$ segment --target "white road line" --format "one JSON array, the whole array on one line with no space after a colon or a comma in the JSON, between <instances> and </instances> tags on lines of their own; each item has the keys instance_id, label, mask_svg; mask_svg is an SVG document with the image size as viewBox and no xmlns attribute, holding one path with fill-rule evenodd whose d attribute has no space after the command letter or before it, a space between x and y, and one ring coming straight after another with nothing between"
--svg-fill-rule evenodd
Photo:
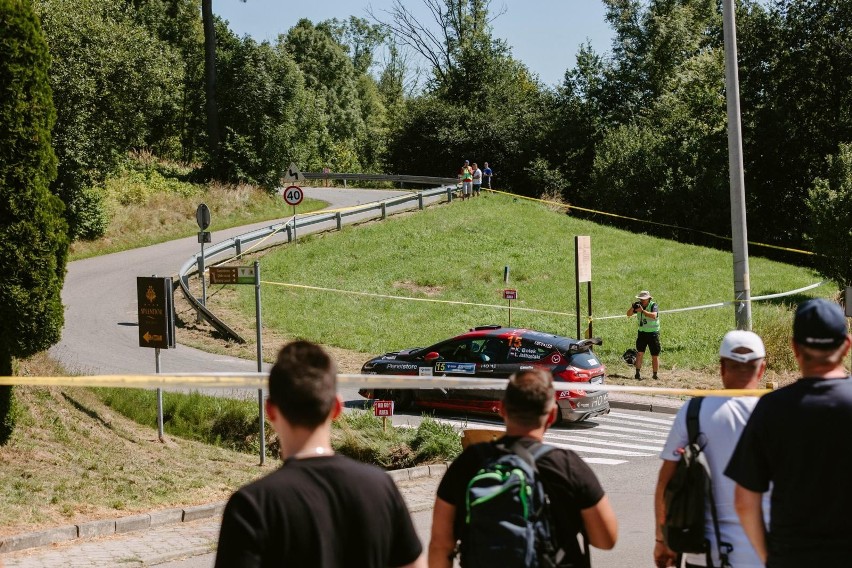
<instances>
[{"instance_id":1,"label":"white road line","mask_svg":"<svg viewBox=\"0 0 852 568\"><path fill-rule=\"evenodd\" d=\"M665 439L669 432L659 431L652 431L635 428L630 428L618 426L613 426L602 424L595 428L595 430L623 432L642 434L650 436L657 436Z\"/></svg>"},{"instance_id":2,"label":"white road line","mask_svg":"<svg viewBox=\"0 0 852 568\"><path fill-rule=\"evenodd\" d=\"M656 455L654 453L636 452L621 450L583 446L573 444L553 443L554 446L572 450L579 453L582 452L609 455L615 455L629 457L644 457Z\"/></svg>"},{"instance_id":3,"label":"white road line","mask_svg":"<svg viewBox=\"0 0 852 568\"><path fill-rule=\"evenodd\" d=\"M562 440L571 442L575 442L622 448L653 451L658 453L663 449L663 445L653 446L643 445L628 443L597 440L576 436L545 435L545 441L554 440Z\"/></svg>"},{"instance_id":4,"label":"white road line","mask_svg":"<svg viewBox=\"0 0 852 568\"><path fill-rule=\"evenodd\" d=\"M616 438L620 440L651 443L659 443L663 444L666 438L664 435L657 438L651 437L644 433L640 434L631 434L603 431L599 428L583 431L559 430L549 430L547 434L572 435L577 435L588 436L588 439L593 440L599 438Z\"/></svg>"},{"instance_id":5,"label":"white road line","mask_svg":"<svg viewBox=\"0 0 852 568\"><path fill-rule=\"evenodd\" d=\"M669 432L671 425L666 425L668 426L654 424L640 423L630 420L626 420L618 418L606 418L600 417L591 421L601 424L614 424L619 425L640 427L652 432Z\"/></svg>"},{"instance_id":6,"label":"white road line","mask_svg":"<svg viewBox=\"0 0 852 568\"><path fill-rule=\"evenodd\" d=\"M674 418L666 419L661 419L616 412L610 412L606 417L624 418L644 422L648 422L662 424L669 426L673 423Z\"/></svg>"},{"instance_id":7,"label":"white road line","mask_svg":"<svg viewBox=\"0 0 852 568\"><path fill-rule=\"evenodd\" d=\"M588 457L586 458L582 458L584 462L591 464L610 465L619 465L627 462L627 460L619 460L607 458L602 458Z\"/></svg>"}]
</instances>

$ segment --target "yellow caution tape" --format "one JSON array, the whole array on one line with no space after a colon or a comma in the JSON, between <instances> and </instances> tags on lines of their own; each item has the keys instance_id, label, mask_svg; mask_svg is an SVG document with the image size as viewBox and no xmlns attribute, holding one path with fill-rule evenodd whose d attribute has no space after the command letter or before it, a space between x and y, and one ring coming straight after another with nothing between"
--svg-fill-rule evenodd
<instances>
[{"instance_id":1,"label":"yellow caution tape","mask_svg":"<svg viewBox=\"0 0 852 568\"><path fill-rule=\"evenodd\" d=\"M571 209L627 220L680 230L684 230L728 241L732 241L731 237L708 232L696 229L669 224L606 212L558 202L514 194L491 189L486 189L486 191L513 197L560 207ZM814 255L817 253L796 249L751 241L747 243L751 245L807 255Z\"/></svg>"},{"instance_id":2,"label":"yellow caution tape","mask_svg":"<svg viewBox=\"0 0 852 568\"><path fill-rule=\"evenodd\" d=\"M12 386L61 387L165 388L172 389L265 389L267 384L267 374L252 372L248 373L187 373L144 375L103 375L48 377L25 376L19 377L0 377L0 385ZM431 376L339 374L338 385L357 388L388 389L410 388L415 389L458 389L501 390L506 388L507 379L438 377ZM675 396L760 396L771 391L762 389L705 389L578 383L569 382L554 382L554 390L560 391L619 392Z\"/></svg>"}]
</instances>

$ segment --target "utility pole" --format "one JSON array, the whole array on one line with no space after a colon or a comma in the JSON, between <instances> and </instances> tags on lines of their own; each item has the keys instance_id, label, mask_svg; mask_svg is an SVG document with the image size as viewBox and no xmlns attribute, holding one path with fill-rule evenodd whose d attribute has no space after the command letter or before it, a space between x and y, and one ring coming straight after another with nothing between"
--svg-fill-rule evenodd
<instances>
[{"instance_id":1,"label":"utility pole","mask_svg":"<svg viewBox=\"0 0 852 568\"><path fill-rule=\"evenodd\" d=\"M728 129L729 168L734 279L736 328L743 330L751 330L751 311L746 212L743 166L742 137L739 91L736 31L734 0L723 0L723 21Z\"/></svg>"}]
</instances>

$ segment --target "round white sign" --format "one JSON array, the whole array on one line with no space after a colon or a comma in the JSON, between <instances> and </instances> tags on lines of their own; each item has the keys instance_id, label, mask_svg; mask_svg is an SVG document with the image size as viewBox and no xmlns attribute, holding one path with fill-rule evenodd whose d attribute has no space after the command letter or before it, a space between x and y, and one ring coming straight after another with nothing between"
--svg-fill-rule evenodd
<instances>
[{"instance_id":1,"label":"round white sign","mask_svg":"<svg viewBox=\"0 0 852 568\"><path fill-rule=\"evenodd\" d=\"M299 205L303 200L304 196L304 192L300 187L296 186L289 186L285 188L283 193L283 197L286 203L290 205L295 206Z\"/></svg>"}]
</instances>

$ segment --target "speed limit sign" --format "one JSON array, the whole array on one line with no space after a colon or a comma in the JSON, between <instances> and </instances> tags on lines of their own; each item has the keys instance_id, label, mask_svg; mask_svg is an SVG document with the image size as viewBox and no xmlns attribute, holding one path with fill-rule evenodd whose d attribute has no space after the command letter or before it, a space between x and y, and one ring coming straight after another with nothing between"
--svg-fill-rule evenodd
<instances>
[{"instance_id":1,"label":"speed limit sign","mask_svg":"<svg viewBox=\"0 0 852 568\"><path fill-rule=\"evenodd\" d=\"M303 191L300 187L296 186L288 186L283 193L283 197L287 204L294 206L294 207L298 205L303 201L304 195Z\"/></svg>"}]
</instances>

